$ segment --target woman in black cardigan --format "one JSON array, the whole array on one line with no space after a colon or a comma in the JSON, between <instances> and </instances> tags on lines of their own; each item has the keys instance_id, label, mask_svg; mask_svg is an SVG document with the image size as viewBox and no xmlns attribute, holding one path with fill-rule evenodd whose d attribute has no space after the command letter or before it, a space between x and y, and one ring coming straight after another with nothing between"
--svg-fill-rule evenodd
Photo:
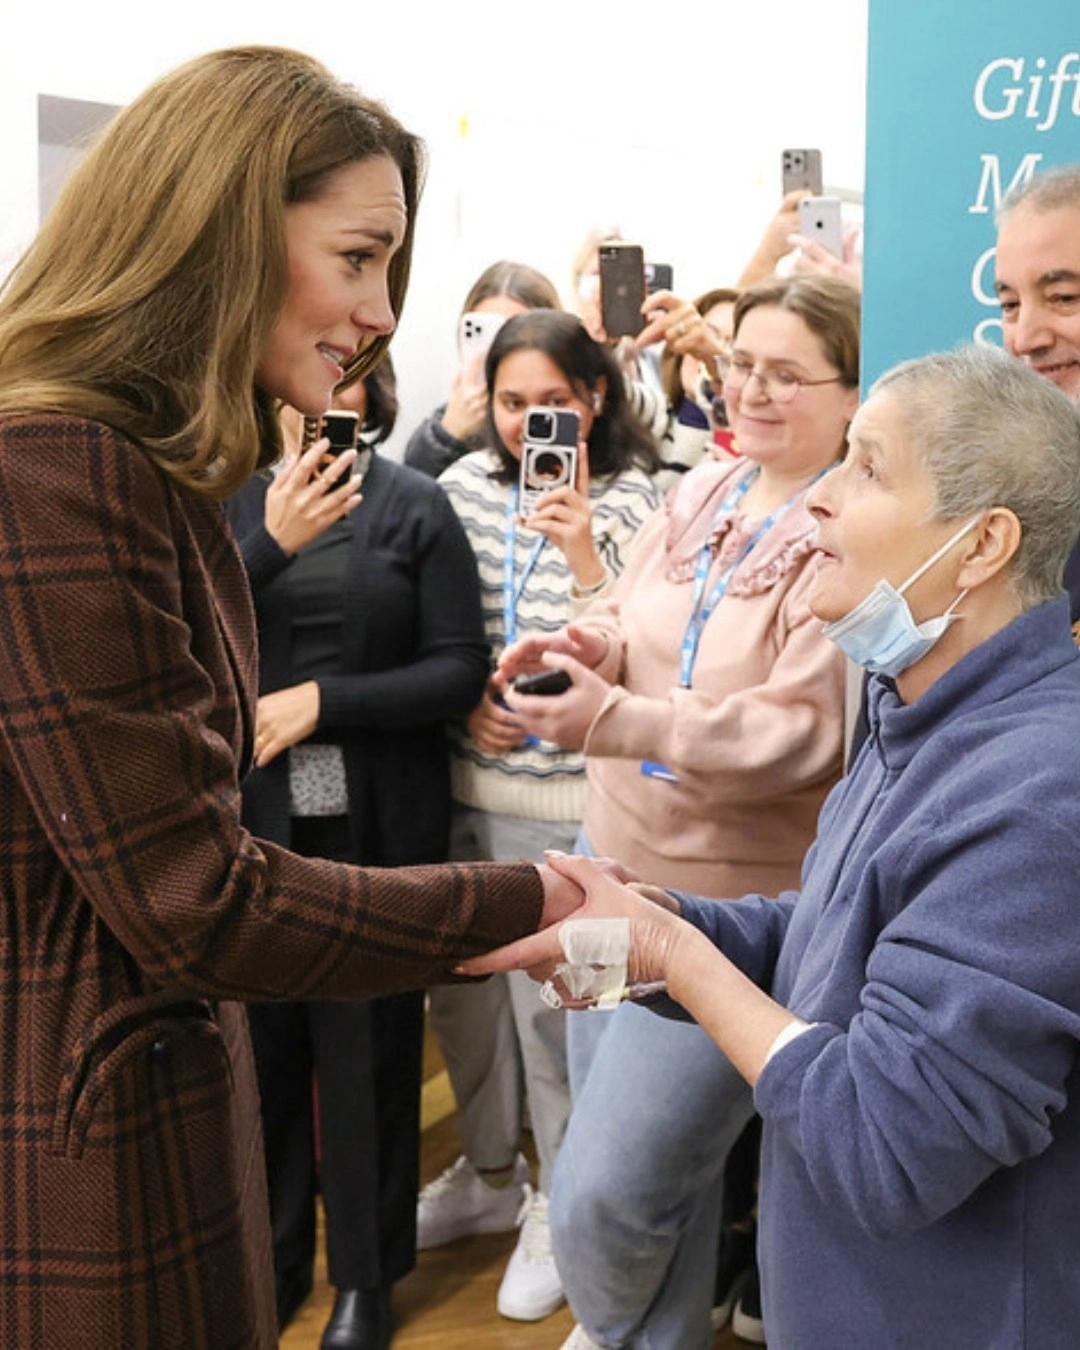
<instances>
[{"instance_id":1,"label":"woman in black cardigan","mask_svg":"<svg viewBox=\"0 0 1080 1350\"><path fill-rule=\"evenodd\" d=\"M316 446L277 474L253 478L226 506L251 582L259 624L260 672L256 766L244 784L244 822L252 831L303 853L381 867L445 860L450 803L444 720L470 711L483 692L489 666L474 558L459 521L440 487L428 477L372 453L393 426L396 402L388 359L334 403L357 409L364 429L357 460L347 452L336 484L324 477L327 461ZM262 1099L280 1323L283 1327L310 1290L315 1238L315 1193L321 1189L326 1213L329 1275L338 1297L321 1343L325 1350L365 1350L390 1344L390 1287L414 1266L424 995L410 993L363 1002L259 1004L249 1010ZM366 463L358 495L355 472Z\"/></svg>"}]
</instances>

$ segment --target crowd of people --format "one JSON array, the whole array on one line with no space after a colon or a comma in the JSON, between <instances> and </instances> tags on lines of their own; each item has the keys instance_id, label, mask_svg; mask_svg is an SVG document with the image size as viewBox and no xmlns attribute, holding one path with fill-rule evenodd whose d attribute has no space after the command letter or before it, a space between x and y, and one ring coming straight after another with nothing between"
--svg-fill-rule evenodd
<instances>
[{"instance_id":1,"label":"crowd of people","mask_svg":"<svg viewBox=\"0 0 1080 1350\"><path fill-rule=\"evenodd\" d=\"M385 1350L394 1340L393 1289L425 1248L520 1229L491 1314L537 1322L568 1302L576 1323L564 1350L709 1350L718 1324L776 1350L833 1346L1068 1347L1080 1320L1072 1189L1080 1180L1080 957L1069 939L1080 857L1080 166L1048 170L1013 188L1001 209L996 267L1006 350L963 346L888 370L860 403L860 271L854 239L839 260L794 236L796 197L785 198L741 274L689 300L666 288L647 295L634 339L603 331L596 230L582 244L570 297L529 264L495 260L464 297L459 366L442 405L411 431L402 464L381 451L399 415L389 344L406 298L425 148L392 114L300 52L250 46L200 56L162 78L117 117L84 159L0 293L0 1112L5 1242L0 1253L0 1344L271 1348L312 1290L319 1197L334 1301L323 1350ZM435 1032L457 1103L461 1157L420 1190L420 1095L425 1017ZM551 485L526 496L535 412L572 430ZM353 443L332 448L321 418L352 413Z\"/></svg>"}]
</instances>

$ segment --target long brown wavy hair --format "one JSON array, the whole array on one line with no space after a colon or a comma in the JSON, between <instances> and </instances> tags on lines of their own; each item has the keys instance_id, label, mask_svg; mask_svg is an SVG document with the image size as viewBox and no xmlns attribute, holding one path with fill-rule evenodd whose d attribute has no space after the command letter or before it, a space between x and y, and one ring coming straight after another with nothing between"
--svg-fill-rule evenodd
<instances>
[{"instance_id":1,"label":"long brown wavy hair","mask_svg":"<svg viewBox=\"0 0 1080 1350\"><path fill-rule=\"evenodd\" d=\"M394 314L400 314L407 287L423 165L423 146L378 103L366 98L303 53L268 46L218 51L193 60L160 79L114 119L77 169L0 294L0 413L55 411L98 419L139 440L153 460L176 481L208 495L226 497L280 452L275 402L254 384L257 361L285 301L288 277L285 207L318 199L332 175L346 164L387 155L401 168L407 212L406 238L390 264L389 289ZM357 378L378 361L390 338L380 335L357 352L347 374Z\"/></svg>"}]
</instances>

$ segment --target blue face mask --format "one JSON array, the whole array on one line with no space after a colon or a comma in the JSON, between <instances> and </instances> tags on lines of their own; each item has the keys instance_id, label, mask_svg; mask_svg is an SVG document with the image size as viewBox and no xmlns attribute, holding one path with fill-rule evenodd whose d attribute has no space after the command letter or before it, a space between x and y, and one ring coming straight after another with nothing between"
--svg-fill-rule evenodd
<instances>
[{"instance_id":1,"label":"blue face mask","mask_svg":"<svg viewBox=\"0 0 1080 1350\"><path fill-rule=\"evenodd\" d=\"M898 589L883 578L858 606L841 619L824 625L823 634L837 645L855 663L873 672L895 677L915 663L933 647L956 618L954 611L968 592L963 591L941 616L916 624L903 593L915 583L979 522L981 515L968 522L955 534Z\"/></svg>"}]
</instances>

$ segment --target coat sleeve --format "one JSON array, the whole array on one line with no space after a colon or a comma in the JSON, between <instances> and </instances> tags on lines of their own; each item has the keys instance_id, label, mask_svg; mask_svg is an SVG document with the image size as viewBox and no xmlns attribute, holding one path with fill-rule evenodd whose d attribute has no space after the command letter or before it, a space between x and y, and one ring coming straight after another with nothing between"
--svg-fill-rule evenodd
<instances>
[{"instance_id":1,"label":"coat sleeve","mask_svg":"<svg viewBox=\"0 0 1080 1350\"><path fill-rule=\"evenodd\" d=\"M423 985L442 976L462 953L481 951L532 930L539 920L543 891L534 867L493 865L367 869L304 858L252 837L241 828L238 779L252 722L239 669L250 669L250 657L231 640L222 595L245 612L239 638L251 638L250 603L239 562L217 509L176 492L138 447L105 427L66 418L9 420L0 431L3 524L0 537L0 751L36 825L27 852L47 843L39 890L68 897L69 923L84 923L79 909L91 910L153 983L200 996L241 998L353 998Z\"/></svg>"}]
</instances>

